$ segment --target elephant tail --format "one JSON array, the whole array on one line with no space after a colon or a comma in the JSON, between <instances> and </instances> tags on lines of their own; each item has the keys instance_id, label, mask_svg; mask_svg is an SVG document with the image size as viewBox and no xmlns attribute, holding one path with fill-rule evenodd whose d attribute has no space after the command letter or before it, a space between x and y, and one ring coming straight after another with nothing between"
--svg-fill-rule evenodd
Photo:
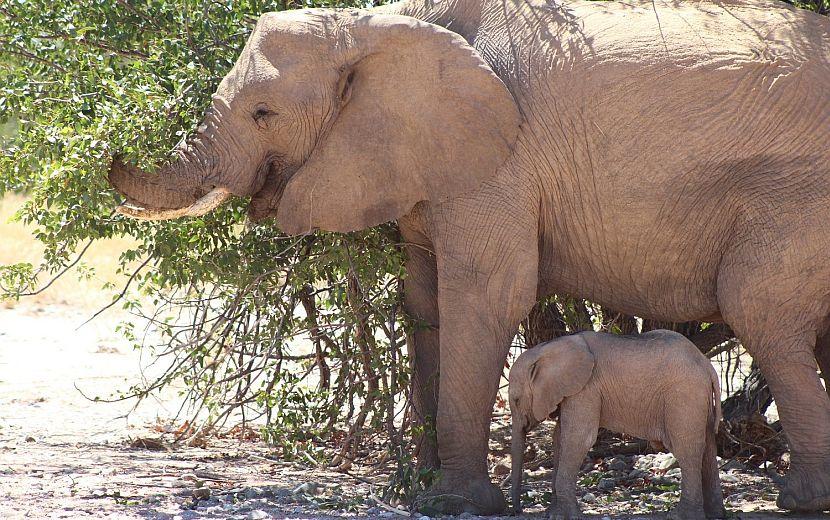
<instances>
[{"instance_id":1,"label":"elephant tail","mask_svg":"<svg viewBox=\"0 0 830 520\"><path fill-rule=\"evenodd\" d=\"M722 420L721 393L720 379L712 363L707 360L707 365L708 365L714 412L710 419L714 424L711 425L713 432L715 435Z\"/></svg>"}]
</instances>

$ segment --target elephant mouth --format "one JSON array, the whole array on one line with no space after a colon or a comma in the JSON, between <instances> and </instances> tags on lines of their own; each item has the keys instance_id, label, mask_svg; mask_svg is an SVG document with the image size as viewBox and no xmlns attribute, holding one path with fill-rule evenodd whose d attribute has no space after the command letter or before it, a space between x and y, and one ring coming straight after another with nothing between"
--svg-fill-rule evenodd
<instances>
[{"instance_id":1,"label":"elephant mouth","mask_svg":"<svg viewBox=\"0 0 830 520\"><path fill-rule=\"evenodd\" d=\"M280 156L273 156L264 161L260 169L262 181L259 188L251 198L248 208L248 217L253 222L258 222L275 217L287 183L300 167L285 165L284 159Z\"/></svg>"}]
</instances>

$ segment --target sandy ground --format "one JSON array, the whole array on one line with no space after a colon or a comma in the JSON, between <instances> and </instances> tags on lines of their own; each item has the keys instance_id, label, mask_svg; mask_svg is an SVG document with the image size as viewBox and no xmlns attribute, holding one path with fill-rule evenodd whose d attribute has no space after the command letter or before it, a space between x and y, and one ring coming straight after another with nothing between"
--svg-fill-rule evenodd
<instances>
[{"instance_id":1,"label":"sandy ground","mask_svg":"<svg viewBox=\"0 0 830 520\"><path fill-rule=\"evenodd\" d=\"M73 311L64 305L23 305L10 309L0 308L0 519L33 518L132 518L157 519L228 518L236 519L345 517L394 517L397 513L387 511L370 497L385 476L365 473L357 477L275 460L270 447L260 442L213 438L206 448L164 446L158 451L133 448L130 440L147 437L158 438L180 405L176 391L169 392L132 410L132 403L93 403L82 395L108 397L140 380L142 361L113 330L119 315L107 315L77 330L90 313ZM738 518L766 518L783 516L774 511L774 486L766 476L732 471L724 485L728 508ZM662 518L660 513L638 514L663 507L664 502L649 503L654 495L632 495L627 491L613 490L605 492L593 490L597 499L582 506L595 517ZM542 469L530 472L529 483L540 504L528 508L528 517L544 518L544 492L549 471ZM668 503L676 499L676 490L662 493ZM595 467L604 468L606 463L600 460Z\"/></svg>"}]
</instances>

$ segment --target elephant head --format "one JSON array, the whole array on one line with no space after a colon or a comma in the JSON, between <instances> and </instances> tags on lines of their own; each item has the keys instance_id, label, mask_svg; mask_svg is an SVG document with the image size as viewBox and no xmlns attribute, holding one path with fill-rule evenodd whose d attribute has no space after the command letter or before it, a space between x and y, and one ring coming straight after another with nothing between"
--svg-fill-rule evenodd
<instances>
[{"instance_id":1,"label":"elephant head","mask_svg":"<svg viewBox=\"0 0 830 520\"><path fill-rule=\"evenodd\" d=\"M252 197L248 213L254 221L274 215L281 229L293 235L319 228L335 232L362 229L403 216L419 201L442 201L474 188L494 174L511 152L521 119L511 94L489 66L460 36L441 27L404 16L352 10L311 9L262 15L235 65L219 86L205 120L191 139L178 147L174 161L154 175L113 160L109 182L128 199L119 212L138 218L163 219L206 213L232 195Z\"/></svg>"},{"instance_id":2,"label":"elephant head","mask_svg":"<svg viewBox=\"0 0 830 520\"><path fill-rule=\"evenodd\" d=\"M556 410L564 398L580 392L591 378L595 362L594 357L584 339L578 335L559 338L537 346L520 355L509 372L509 402L512 419L511 463L511 490L514 510L521 512L521 502L522 468L527 433Z\"/></svg>"}]
</instances>

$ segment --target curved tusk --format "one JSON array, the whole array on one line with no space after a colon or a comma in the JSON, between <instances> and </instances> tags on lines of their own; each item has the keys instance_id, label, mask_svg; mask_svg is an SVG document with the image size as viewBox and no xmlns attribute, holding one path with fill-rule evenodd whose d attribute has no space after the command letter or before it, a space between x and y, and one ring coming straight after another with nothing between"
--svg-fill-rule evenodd
<instances>
[{"instance_id":1,"label":"curved tusk","mask_svg":"<svg viewBox=\"0 0 830 520\"><path fill-rule=\"evenodd\" d=\"M232 196L231 192L224 188L215 188L208 193L189 206L184 208L172 209L155 209L139 207L127 204L122 204L115 209L119 213L132 218L144 220L165 220L188 216L194 217L201 216L211 211L220 205L225 201Z\"/></svg>"}]
</instances>

